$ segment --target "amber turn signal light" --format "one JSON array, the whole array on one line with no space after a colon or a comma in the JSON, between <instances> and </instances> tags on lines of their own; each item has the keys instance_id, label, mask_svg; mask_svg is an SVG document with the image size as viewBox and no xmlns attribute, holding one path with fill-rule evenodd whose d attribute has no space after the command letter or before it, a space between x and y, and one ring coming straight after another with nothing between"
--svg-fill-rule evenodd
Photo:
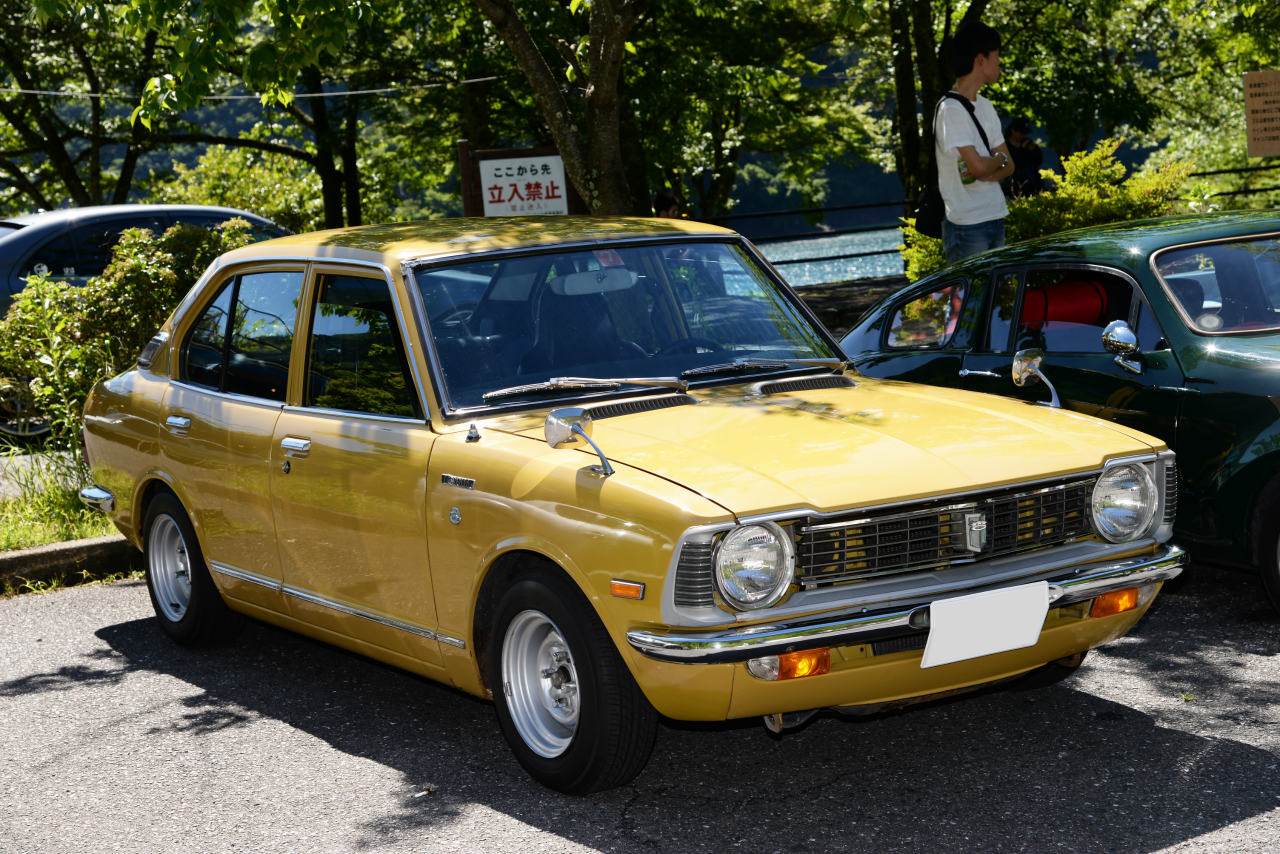
<instances>
[{"instance_id":1,"label":"amber turn signal light","mask_svg":"<svg viewBox=\"0 0 1280 854\"><path fill-rule=\"evenodd\" d=\"M1138 588L1127 588L1121 590L1109 592L1101 595L1095 599L1090 612L1090 617L1103 617L1118 614L1138 607L1139 592Z\"/></svg>"},{"instance_id":2,"label":"amber turn signal light","mask_svg":"<svg viewBox=\"0 0 1280 854\"><path fill-rule=\"evenodd\" d=\"M622 598L637 600L643 600L645 592L645 587L644 583L626 581L615 579L610 581L610 592L612 596Z\"/></svg>"},{"instance_id":3,"label":"amber turn signal light","mask_svg":"<svg viewBox=\"0 0 1280 854\"><path fill-rule=\"evenodd\" d=\"M830 657L828 648L815 649L783 654L779 656L779 680L792 679L829 673Z\"/></svg>"}]
</instances>

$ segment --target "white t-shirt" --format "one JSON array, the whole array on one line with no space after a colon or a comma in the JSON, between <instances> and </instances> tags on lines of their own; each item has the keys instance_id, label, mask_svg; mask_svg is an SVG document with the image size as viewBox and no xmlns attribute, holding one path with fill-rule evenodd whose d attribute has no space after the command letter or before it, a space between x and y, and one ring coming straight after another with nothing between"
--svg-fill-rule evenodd
<instances>
[{"instance_id":1,"label":"white t-shirt","mask_svg":"<svg viewBox=\"0 0 1280 854\"><path fill-rule=\"evenodd\" d=\"M952 98L944 98L938 110L935 131L935 150L938 167L939 190L945 204L946 218L955 225L972 225L1004 218L1009 212L999 182L976 180L966 185L962 182L959 170L959 147L972 146L981 157L990 155L965 106ZM987 135L992 151L1004 141L999 118L991 102L979 94L974 104L976 115Z\"/></svg>"}]
</instances>

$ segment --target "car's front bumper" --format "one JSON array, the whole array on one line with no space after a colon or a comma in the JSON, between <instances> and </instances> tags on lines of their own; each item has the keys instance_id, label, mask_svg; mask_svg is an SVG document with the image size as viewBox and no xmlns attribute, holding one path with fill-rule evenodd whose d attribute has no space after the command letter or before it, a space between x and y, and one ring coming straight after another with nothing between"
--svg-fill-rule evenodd
<instances>
[{"instance_id":1,"label":"car's front bumper","mask_svg":"<svg viewBox=\"0 0 1280 854\"><path fill-rule=\"evenodd\" d=\"M850 645L921 632L928 628L928 603L909 608L869 613L835 613L772 624L699 631L630 630L626 636L632 648L655 660L688 663L740 662L754 658L820 647ZM1144 555L1075 566L1070 573L1049 579L1050 607L1056 608L1095 598L1104 593L1168 580L1180 574L1187 561L1186 551L1174 545L1163 545ZM975 588L965 593L1013 585L1002 584Z\"/></svg>"}]
</instances>

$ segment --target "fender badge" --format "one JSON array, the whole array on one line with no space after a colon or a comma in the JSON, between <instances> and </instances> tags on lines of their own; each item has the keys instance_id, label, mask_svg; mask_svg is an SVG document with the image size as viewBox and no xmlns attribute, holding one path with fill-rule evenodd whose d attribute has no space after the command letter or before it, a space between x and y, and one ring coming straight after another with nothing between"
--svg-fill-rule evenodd
<instances>
[{"instance_id":1,"label":"fender badge","mask_svg":"<svg viewBox=\"0 0 1280 854\"><path fill-rule=\"evenodd\" d=\"M475 489L475 480L470 478L466 478L449 474L441 474L441 482L446 485L454 486L466 489Z\"/></svg>"}]
</instances>

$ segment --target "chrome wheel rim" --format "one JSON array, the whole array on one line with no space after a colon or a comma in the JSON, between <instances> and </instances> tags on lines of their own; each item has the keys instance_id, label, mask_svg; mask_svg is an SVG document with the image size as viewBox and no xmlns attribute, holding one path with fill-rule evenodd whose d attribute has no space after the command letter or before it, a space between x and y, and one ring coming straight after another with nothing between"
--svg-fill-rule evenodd
<instances>
[{"instance_id":1,"label":"chrome wheel rim","mask_svg":"<svg viewBox=\"0 0 1280 854\"><path fill-rule=\"evenodd\" d=\"M506 628L501 657L503 691L511 719L525 744L538 755L554 759L568 749L576 732L579 719L580 697L575 667L562 633L547 616L538 611L526 610L517 615Z\"/></svg>"},{"instance_id":2,"label":"chrome wheel rim","mask_svg":"<svg viewBox=\"0 0 1280 854\"><path fill-rule=\"evenodd\" d=\"M187 613L191 595L191 576L190 557L185 539L177 523L170 515L160 515L151 526L148 542L148 571L157 606L164 618L172 622L179 622Z\"/></svg>"}]
</instances>

